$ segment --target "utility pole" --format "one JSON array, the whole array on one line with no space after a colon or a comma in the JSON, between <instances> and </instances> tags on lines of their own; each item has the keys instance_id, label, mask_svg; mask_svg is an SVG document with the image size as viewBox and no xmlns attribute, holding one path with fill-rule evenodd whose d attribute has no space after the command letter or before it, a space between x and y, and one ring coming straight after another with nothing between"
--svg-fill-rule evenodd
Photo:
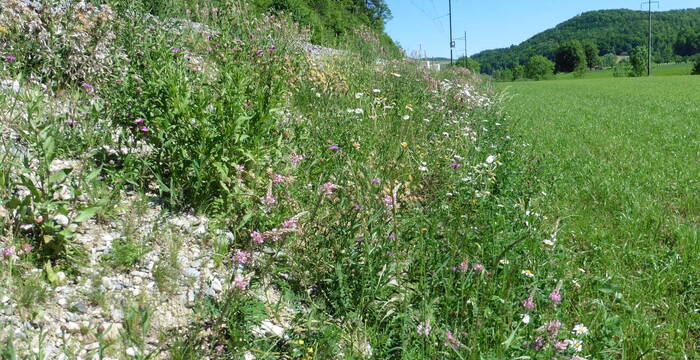
<instances>
[{"instance_id":1,"label":"utility pole","mask_svg":"<svg viewBox=\"0 0 700 360\"><path fill-rule=\"evenodd\" d=\"M659 7L660 1L655 1L650 0L642 3L642 8L644 5L648 5L649 27L648 51L648 76L651 77L652 75L652 5L655 4Z\"/></svg>"},{"instance_id":2,"label":"utility pole","mask_svg":"<svg viewBox=\"0 0 700 360\"><path fill-rule=\"evenodd\" d=\"M450 33L450 64L453 65L453 48L455 47L455 43L453 39L452 28L452 10L451 1L453 0L448 0L449 2L449 13Z\"/></svg>"},{"instance_id":3,"label":"utility pole","mask_svg":"<svg viewBox=\"0 0 700 360\"><path fill-rule=\"evenodd\" d=\"M467 59L468 58L467 51L467 33L465 30L464 35L464 37L456 38L453 40L464 40L464 58ZM464 65L465 67L467 66L466 59Z\"/></svg>"}]
</instances>

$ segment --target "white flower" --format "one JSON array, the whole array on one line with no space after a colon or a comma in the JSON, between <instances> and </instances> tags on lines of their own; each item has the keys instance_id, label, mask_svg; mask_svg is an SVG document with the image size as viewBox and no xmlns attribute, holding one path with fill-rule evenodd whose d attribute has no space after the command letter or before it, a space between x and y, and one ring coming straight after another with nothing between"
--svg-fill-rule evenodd
<instances>
[{"instance_id":1,"label":"white flower","mask_svg":"<svg viewBox=\"0 0 700 360\"><path fill-rule=\"evenodd\" d=\"M489 155L486 160L487 165L488 164L492 164L496 159L496 156L494 155Z\"/></svg>"},{"instance_id":2,"label":"white flower","mask_svg":"<svg viewBox=\"0 0 700 360\"><path fill-rule=\"evenodd\" d=\"M364 93L360 92L359 92L355 94L355 98L358 99L362 98L364 95Z\"/></svg>"},{"instance_id":3,"label":"white flower","mask_svg":"<svg viewBox=\"0 0 700 360\"><path fill-rule=\"evenodd\" d=\"M589 331L587 327L582 324L576 324L573 328L572 334L573 333L579 335L584 335L588 334Z\"/></svg>"},{"instance_id":4,"label":"white flower","mask_svg":"<svg viewBox=\"0 0 700 360\"><path fill-rule=\"evenodd\" d=\"M543 239L543 243L548 246L553 246L555 245L554 241L553 241L549 239L545 239L544 241Z\"/></svg>"},{"instance_id":5,"label":"white flower","mask_svg":"<svg viewBox=\"0 0 700 360\"><path fill-rule=\"evenodd\" d=\"M401 74L396 73L392 73L392 75L398 78L402 77L401 76Z\"/></svg>"},{"instance_id":6,"label":"white flower","mask_svg":"<svg viewBox=\"0 0 700 360\"><path fill-rule=\"evenodd\" d=\"M583 343L581 340L575 339L574 339L567 340L567 341L572 349L573 348L576 352L580 352L582 351Z\"/></svg>"},{"instance_id":7,"label":"white flower","mask_svg":"<svg viewBox=\"0 0 700 360\"><path fill-rule=\"evenodd\" d=\"M499 263L505 265L509 264L510 262L510 261L506 259L503 259L499 260Z\"/></svg>"},{"instance_id":8,"label":"white flower","mask_svg":"<svg viewBox=\"0 0 700 360\"><path fill-rule=\"evenodd\" d=\"M520 314L521 318L521 321L525 324L529 324L530 320L530 316L527 314Z\"/></svg>"},{"instance_id":9,"label":"white flower","mask_svg":"<svg viewBox=\"0 0 700 360\"><path fill-rule=\"evenodd\" d=\"M425 166L420 166L418 169L423 172L427 172L428 170L429 169Z\"/></svg>"},{"instance_id":10,"label":"white flower","mask_svg":"<svg viewBox=\"0 0 700 360\"><path fill-rule=\"evenodd\" d=\"M372 90L374 94L375 92L376 94L381 93L381 90L379 89L374 89Z\"/></svg>"},{"instance_id":11,"label":"white flower","mask_svg":"<svg viewBox=\"0 0 700 360\"><path fill-rule=\"evenodd\" d=\"M68 225L69 221L68 217L62 214L58 214L53 217L54 222L59 225L64 226Z\"/></svg>"},{"instance_id":12,"label":"white flower","mask_svg":"<svg viewBox=\"0 0 700 360\"><path fill-rule=\"evenodd\" d=\"M363 114L364 112L364 110L360 108L358 108L354 110L355 114Z\"/></svg>"},{"instance_id":13,"label":"white flower","mask_svg":"<svg viewBox=\"0 0 700 360\"><path fill-rule=\"evenodd\" d=\"M535 275L531 270L527 269L521 271L521 274L527 277L533 278Z\"/></svg>"},{"instance_id":14,"label":"white flower","mask_svg":"<svg viewBox=\"0 0 700 360\"><path fill-rule=\"evenodd\" d=\"M403 118L403 120L409 120L410 118L410 116L409 115L405 115L401 118Z\"/></svg>"}]
</instances>

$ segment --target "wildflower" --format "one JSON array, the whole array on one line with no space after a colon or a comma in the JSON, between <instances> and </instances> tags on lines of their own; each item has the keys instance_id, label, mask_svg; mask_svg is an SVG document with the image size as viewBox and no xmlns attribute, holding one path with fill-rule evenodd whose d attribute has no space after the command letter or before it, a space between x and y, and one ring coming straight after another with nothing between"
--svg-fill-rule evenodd
<instances>
[{"instance_id":1,"label":"wildflower","mask_svg":"<svg viewBox=\"0 0 700 360\"><path fill-rule=\"evenodd\" d=\"M144 123L145 121L145 119L141 118L137 118L134 120L134 124L139 125Z\"/></svg>"},{"instance_id":2,"label":"wildflower","mask_svg":"<svg viewBox=\"0 0 700 360\"><path fill-rule=\"evenodd\" d=\"M587 335L589 331L587 327L582 324L576 324L573 328L572 333L576 334L577 335Z\"/></svg>"},{"instance_id":3,"label":"wildflower","mask_svg":"<svg viewBox=\"0 0 700 360\"><path fill-rule=\"evenodd\" d=\"M525 325L529 324L530 320L531 320L530 315L526 314L520 314L521 318L521 320Z\"/></svg>"},{"instance_id":4,"label":"wildflower","mask_svg":"<svg viewBox=\"0 0 700 360\"><path fill-rule=\"evenodd\" d=\"M555 244L555 242L550 239L544 239L543 242L545 245L550 246L554 246Z\"/></svg>"},{"instance_id":5,"label":"wildflower","mask_svg":"<svg viewBox=\"0 0 700 360\"><path fill-rule=\"evenodd\" d=\"M489 155L486 160L487 165L488 164L492 164L496 160L496 156L494 155Z\"/></svg>"},{"instance_id":6,"label":"wildflower","mask_svg":"<svg viewBox=\"0 0 700 360\"><path fill-rule=\"evenodd\" d=\"M474 264L473 266L473 270L477 272L483 272L485 271L485 267L481 264Z\"/></svg>"},{"instance_id":7,"label":"wildflower","mask_svg":"<svg viewBox=\"0 0 700 360\"><path fill-rule=\"evenodd\" d=\"M252 254L249 251L237 250L233 258L235 262L239 265L245 265L250 259Z\"/></svg>"},{"instance_id":8,"label":"wildflower","mask_svg":"<svg viewBox=\"0 0 700 360\"><path fill-rule=\"evenodd\" d=\"M555 341L553 345L554 348L559 351L565 351L568 347L569 346L568 342L564 341Z\"/></svg>"},{"instance_id":9,"label":"wildflower","mask_svg":"<svg viewBox=\"0 0 700 360\"><path fill-rule=\"evenodd\" d=\"M146 133L150 131L150 129L146 126L141 126L139 130L142 132Z\"/></svg>"},{"instance_id":10,"label":"wildflower","mask_svg":"<svg viewBox=\"0 0 700 360\"><path fill-rule=\"evenodd\" d=\"M386 206L387 205L392 205L393 203L393 198L392 196L386 195L383 200Z\"/></svg>"},{"instance_id":11,"label":"wildflower","mask_svg":"<svg viewBox=\"0 0 700 360\"><path fill-rule=\"evenodd\" d=\"M561 302L562 299L559 288L555 288L549 295L548 297L553 303L557 303Z\"/></svg>"},{"instance_id":12,"label":"wildflower","mask_svg":"<svg viewBox=\"0 0 700 360\"><path fill-rule=\"evenodd\" d=\"M499 260L499 263L503 265L506 265L510 263L511 262L507 259L503 259Z\"/></svg>"},{"instance_id":13,"label":"wildflower","mask_svg":"<svg viewBox=\"0 0 700 360\"><path fill-rule=\"evenodd\" d=\"M268 192L265 197L261 200L261 203L266 206L271 206L276 204L277 202L276 198L270 193L272 192Z\"/></svg>"},{"instance_id":14,"label":"wildflower","mask_svg":"<svg viewBox=\"0 0 700 360\"><path fill-rule=\"evenodd\" d=\"M455 161L451 165L452 168L456 170L457 169L461 168L462 165L459 163Z\"/></svg>"},{"instance_id":15,"label":"wildflower","mask_svg":"<svg viewBox=\"0 0 700 360\"><path fill-rule=\"evenodd\" d=\"M396 76L394 77L400 78L401 76L401 74L395 73L391 73L391 75Z\"/></svg>"},{"instance_id":16,"label":"wildflower","mask_svg":"<svg viewBox=\"0 0 700 360\"><path fill-rule=\"evenodd\" d=\"M362 243L366 240L365 239L364 237L360 237L355 240L358 243Z\"/></svg>"},{"instance_id":17,"label":"wildflower","mask_svg":"<svg viewBox=\"0 0 700 360\"><path fill-rule=\"evenodd\" d=\"M402 142L400 145L404 148L407 148L408 147L408 143L406 142Z\"/></svg>"},{"instance_id":18,"label":"wildflower","mask_svg":"<svg viewBox=\"0 0 700 360\"><path fill-rule=\"evenodd\" d=\"M3 248L2 253L4 257L12 257L14 254L14 247L12 246L7 246Z\"/></svg>"},{"instance_id":19,"label":"wildflower","mask_svg":"<svg viewBox=\"0 0 700 360\"><path fill-rule=\"evenodd\" d=\"M222 353L224 351L225 347L224 345L220 344L215 347L215 351L218 353Z\"/></svg>"},{"instance_id":20,"label":"wildflower","mask_svg":"<svg viewBox=\"0 0 700 360\"><path fill-rule=\"evenodd\" d=\"M354 111L354 113L359 115L364 113L364 110L360 108L356 108Z\"/></svg>"},{"instance_id":21,"label":"wildflower","mask_svg":"<svg viewBox=\"0 0 700 360\"><path fill-rule=\"evenodd\" d=\"M406 121L410 119L410 116L409 115L405 115L401 118L405 121Z\"/></svg>"},{"instance_id":22,"label":"wildflower","mask_svg":"<svg viewBox=\"0 0 700 360\"><path fill-rule=\"evenodd\" d=\"M275 183L282 183L288 180L288 178L280 174L275 173L275 174L272 175L272 182Z\"/></svg>"},{"instance_id":23,"label":"wildflower","mask_svg":"<svg viewBox=\"0 0 700 360\"><path fill-rule=\"evenodd\" d=\"M277 49L275 45L274 44L270 46L269 51L272 52L273 52Z\"/></svg>"},{"instance_id":24,"label":"wildflower","mask_svg":"<svg viewBox=\"0 0 700 360\"><path fill-rule=\"evenodd\" d=\"M431 327L429 322L422 322L417 325L417 331L418 335L428 337L431 331Z\"/></svg>"},{"instance_id":25,"label":"wildflower","mask_svg":"<svg viewBox=\"0 0 700 360\"><path fill-rule=\"evenodd\" d=\"M257 231L254 231L250 233L250 235L251 239L256 243L260 244L264 243L265 238L263 234Z\"/></svg>"},{"instance_id":26,"label":"wildflower","mask_svg":"<svg viewBox=\"0 0 700 360\"><path fill-rule=\"evenodd\" d=\"M25 243L21 246L23 252L26 253L27 253L31 252L34 248L31 244Z\"/></svg>"},{"instance_id":27,"label":"wildflower","mask_svg":"<svg viewBox=\"0 0 700 360\"><path fill-rule=\"evenodd\" d=\"M53 217L54 222L59 225L64 226L68 225L69 221L68 217L62 214L58 214Z\"/></svg>"},{"instance_id":28,"label":"wildflower","mask_svg":"<svg viewBox=\"0 0 700 360\"><path fill-rule=\"evenodd\" d=\"M256 51L256 53L259 57L260 56L264 55L264 51L260 49Z\"/></svg>"},{"instance_id":29,"label":"wildflower","mask_svg":"<svg viewBox=\"0 0 700 360\"><path fill-rule=\"evenodd\" d=\"M90 83L82 83L82 87L87 90L91 90L93 87Z\"/></svg>"},{"instance_id":30,"label":"wildflower","mask_svg":"<svg viewBox=\"0 0 700 360\"><path fill-rule=\"evenodd\" d=\"M240 274L235 276L233 284L235 288L237 288L241 290L245 290L249 284L249 279L248 279Z\"/></svg>"},{"instance_id":31,"label":"wildflower","mask_svg":"<svg viewBox=\"0 0 700 360\"><path fill-rule=\"evenodd\" d=\"M365 95L361 92L359 92L355 94L355 98L358 99L362 98Z\"/></svg>"},{"instance_id":32,"label":"wildflower","mask_svg":"<svg viewBox=\"0 0 700 360\"><path fill-rule=\"evenodd\" d=\"M69 119L65 122L70 126L73 126L77 124L77 121L74 119Z\"/></svg>"},{"instance_id":33,"label":"wildflower","mask_svg":"<svg viewBox=\"0 0 700 360\"><path fill-rule=\"evenodd\" d=\"M337 145L332 145L327 148L332 151L336 151L340 150L340 147Z\"/></svg>"},{"instance_id":34,"label":"wildflower","mask_svg":"<svg viewBox=\"0 0 700 360\"><path fill-rule=\"evenodd\" d=\"M245 170L245 166L240 164L236 164L235 166L234 164L234 169L239 172L241 172Z\"/></svg>"},{"instance_id":35,"label":"wildflower","mask_svg":"<svg viewBox=\"0 0 700 360\"><path fill-rule=\"evenodd\" d=\"M377 184L381 183L381 180L380 179L375 177L375 179L374 177L371 181L372 184Z\"/></svg>"},{"instance_id":36,"label":"wildflower","mask_svg":"<svg viewBox=\"0 0 700 360\"><path fill-rule=\"evenodd\" d=\"M387 251L386 254L388 256L393 256L394 254L394 252L392 251Z\"/></svg>"},{"instance_id":37,"label":"wildflower","mask_svg":"<svg viewBox=\"0 0 700 360\"><path fill-rule=\"evenodd\" d=\"M461 264L460 262L459 269L460 271L464 272L468 271L469 267L469 263L468 260L464 260Z\"/></svg>"},{"instance_id":38,"label":"wildflower","mask_svg":"<svg viewBox=\"0 0 700 360\"><path fill-rule=\"evenodd\" d=\"M298 226L297 219L298 218L294 217L284 221L281 226L282 226L282 229L287 230L293 230L297 229Z\"/></svg>"},{"instance_id":39,"label":"wildflower","mask_svg":"<svg viewBox=\"0 0 700 360\"><path fill-rule=\"evenodd\" d=\"M333 194L334 190L341 188L337 185L330 182L326 182L328 183L323 184L321 188L321 193L324 195L329 196Z\"/></svg>"},{"instance_id":40,"label":"wildflower","mask_svg":"<svg viewBox=\"0 0 700 360\"><path fill-rule=\"evenodd\" d=\"M535 304L534 299L532 295L529 296L529 297L522 301L522 306L526 309L530 310L535 308Z\"/></svg>"},{"instance_id":41,"label":"wildflower","mask_svg":"<svg viewBox=\"0 0 700 360\"><path fill-rule=\"evenodd\" d=\"M295 167L305 158L304 155L300 155L295 153L296 152L292 152L290 159L290 161L293 167Z\"/></svg>"},{"instance_id":42,"label":"wildflower","mask_svg":"<svg viewBox=\"0 0 700 360\"><path fill-rule=\"evenodd\" d=\"M527 269L521 271L521 274L527 277L529 277L531 278L535 276L533 272L531 270Z\"/></svg>"},{"instance_id":43,"label":"wildflower","mask_svg":"<svg viewBox=\"0 0 700 360\"><path fill-rule=\"evenodd\" d=\"M390 241L391 240L395 240L396 239L396 235L393 233L392 232L389 236Z\"/></svg>"},{"instance_id":44,"label":"wildflower","mask_svg":"<svg viewBox=\"0 0 700 360\"><path fill-rule=\"evenodd\" d=\"M532 344L532 349L536 351L537 351L541 350L544 346L544 339L542 336L538 336L534 341Z\"/></svg>"},{"instance_id":45,"label":"wildflower","mask_svg":"<svg viewBox=\"0 0 700 360\"><path fill-rule=\"evenodd\" d=\"M445 333L446 341L444 342L444 346L450 346L454 349L458 349L460 345L459 341L456 339L451 331L447 330Z\"/></svg>"},{"instance_id":46,"label":"wildflower","mask_svg":"<svg viewBox=\"0 0 700 360\"><path fill-rule=\"evenodd\" d=\"M360 144L358 143L353 143L353 147L357 150L361 149L360 148Z\"/></svg>"},{"instance_id":47,"label":"wildflower","mask_svg":"<svg viewBox=\"0 0 700 360\"><path fill-rule=\"evenodd\" d=\"M181 52L181 49L179 48L173 48L169 51L174 54L177 53Z\"/></svg>"},{"instance_id":48,"label":"wildflower","mask_svg":"<svg viewBox=\"0 0 700 360\"><path fill-rule=\"evenodd\" d=\"M419 166L419 168L418 169L423 172L427 172L428 170L429 169L425 166Z\"/></svg>"},{"instance_id":49,"label":"wildflower","mask_svg":"<svg viewBox=\"0 0 700 360\"><path fill-rule=\"evenodd\" d=\"M6 56L5 59L7 62L12 62L16 61L16 57L14 56Z\"/></svg>"},{"instance_id":50,"label":"wildflower","mask_svg":"<svg viewBox=\"0 0 700 360\"><path fill-rule=\"evenodd\" d=\"M280 241L284 232L276 228L274 228L269 231L265 232L264 236L270 239L274 242Z\"/></svg>"},{"instance_id":51,"label":"wildflower","mask_svg":"<svg viewBox=\"0 0 700 360\"><path fill-rule=\"evenodd\" d=\"M573 349L577 352L581 352L583 349L583 343L581 340L575 339L569 339L571 340L567 340L567 341L571 347Z\"/></svg>"},{"instance_id":52,"label":"wildflower","mask_svg":"<svg viewBox=\"0 0 700 360\"><path fill-rule=\"evenodd\" d=\"M374 89L371 91L376 94L381 93L381 90L379 89Z\"/></svg>"},{"instance_id":53,"label":"wildflower","mask_svg":"<svg viewBox=\"0 0 700 360\"><path fill-rule=\"evenodd\" d=\"M570 360L587 360L586 358L576 355L575 355L571 357Z\"/></svg>"},{"instance_id":54,"label":"wildflower","mask_svg":"<svg viewBox=\"0 0 700 360\"><path fill-rule=\"evenodd\" d=\"M546 328L547 332L552 336L556 336L558 334L562 324L560 321L555 319L556 320L552 320L547 323Z\"/></svg>"},{"instance_id":55,"label":"wildflower","mask_svg":"<svg viewBox=\"0 0 700 360\"><path fill-rule=\"evenodd\" d=\"M356 211L360 211L362 210L362 206L358 204L355 204L354 208Z\"/></svg>"},{"instance_id":56,"label":"wildflower","mask_svg":"<svg viewBox=\"0 0 700 360\"><path fill-rule=\"evenodd\" d=\"M312 354L314 351L314 349L310 347L308 348L307 349L307 353Z\"/></svg>"}]
</instances>

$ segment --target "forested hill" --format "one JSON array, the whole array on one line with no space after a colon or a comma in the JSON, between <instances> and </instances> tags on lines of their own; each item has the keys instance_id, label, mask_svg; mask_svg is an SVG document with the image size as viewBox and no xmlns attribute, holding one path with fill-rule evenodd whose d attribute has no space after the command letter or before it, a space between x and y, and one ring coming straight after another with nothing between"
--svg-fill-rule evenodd
<instances>
[{"instance_id":1,"label":"forested hill","mask_svg":"<svg viewBox=\"0 0 700 360\"><path fill-rule=\"evenodd\" d=\"M648 13L643 11L621 10L603 10L584 13L541 33L534 36L519 45L507 48L483 51L472 57L480 62L482 71L490 73L496 70L526 63L529 58L535 55L543 55L553 60L558 44L570 40L591 40L597 43L602 55L607 53L624 54L630 52L634 47L647 44L648 28ZM700 8L692 9L657 12L653 13L654 39L654 55L657 61L669 61L679 54L673 49L680 33L691 29L700 31Z\"/></svg>"}]
</instances>

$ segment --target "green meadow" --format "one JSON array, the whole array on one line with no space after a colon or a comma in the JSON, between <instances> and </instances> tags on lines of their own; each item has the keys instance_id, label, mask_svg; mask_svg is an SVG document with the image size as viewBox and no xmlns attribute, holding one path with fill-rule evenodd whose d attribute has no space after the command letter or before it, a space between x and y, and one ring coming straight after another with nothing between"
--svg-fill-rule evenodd
<instances>
[{"instance_id":1,"label":"green meadow","mask_svg":"<svg viewBox=\"0 0 700 360\"><path fill-rule=\"evenodd\" d=\"M697 358L700 333L700 247L699 240L700 206L700 78L689 76L593 79L600 72L586 75L590 79L498 84L507 99L505 107L512 118L513 132L529 145L529 157L539 168L545 199L539 206L552 223L559 222L558 245L571 262L561 266L562 271L586 273L585 281L580 283L579 302L577 312L594 316L596 322L603 323L607 331L598 334L600 341L623 344L618 353L598 354L601 358L668 359ZM682 71L680 66L667 66L656 73Z\"/></svg>"},{"instance_id":2,"label":"green meadow","mask_svg":"<svg viewBox=\"0 0 700 360\"><path fill-rule=\"evenodd\" d=\"M669 64L658 64L654 65L653 74L655 76L667 76L690 75L692 68L692 63L671 63ZM584 75L584 79L614 78L614 71L611 67L610 69L598 70L589 72ZM570 80L574 79L574 73L561 73L554 76L556 80Z\"/></svg>"}]
</instances>

